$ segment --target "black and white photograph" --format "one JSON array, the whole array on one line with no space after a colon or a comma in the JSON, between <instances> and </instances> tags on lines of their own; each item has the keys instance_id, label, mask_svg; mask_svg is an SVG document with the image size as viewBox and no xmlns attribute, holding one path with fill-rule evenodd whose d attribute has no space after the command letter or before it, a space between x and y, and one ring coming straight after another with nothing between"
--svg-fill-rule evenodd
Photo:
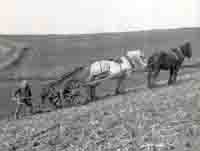
<instances>
[{"instance_id":1,"label":"black and white photograph","mask_svg":"<svg viewBox=\"0 0 200 151\"><path fill-rule=\"evenodd\" d=\"M200 151L200 0L56 0L0 0L0 123L0 151Z\"/></svg>"}]
</instances>

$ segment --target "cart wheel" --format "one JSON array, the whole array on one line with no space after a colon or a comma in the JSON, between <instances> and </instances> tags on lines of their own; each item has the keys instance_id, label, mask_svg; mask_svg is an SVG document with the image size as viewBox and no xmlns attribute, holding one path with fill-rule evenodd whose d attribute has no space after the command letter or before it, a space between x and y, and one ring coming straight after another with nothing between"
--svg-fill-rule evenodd
<instances>
[{"instance_id":1,"label":"cart wheel","mask_svg":"<svg viewBox=\"0 0 200 151\"><path fill-rule=\"evenodd\" d=\"M73 105L79 105L87 103L87 91L86 87L82 86L82 82L78 80L71 80L66 83L66 87L63 89L67 89L67 93L64 92L64 96L63 94L65 100L68 101L70 101L70 104Z\"/></svg>"}]
</instances>

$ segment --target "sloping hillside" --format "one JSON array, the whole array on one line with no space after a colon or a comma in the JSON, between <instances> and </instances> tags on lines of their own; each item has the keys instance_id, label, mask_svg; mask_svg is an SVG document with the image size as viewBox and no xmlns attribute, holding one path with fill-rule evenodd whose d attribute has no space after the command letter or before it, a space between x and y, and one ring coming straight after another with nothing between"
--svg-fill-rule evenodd
<instances>
[{"instance_id":1,"label":"sloping hillside","mask_svg":"<svg viewBox=\"0 0 200 151\"><path fill-rule=\"evenodd\" d=\"M149 146L155 147L155 150L167 150L181 151L186 150L195 151L199 150L200 142L200 73L188 74L179 78L178 84L171 86L166 86L163 81L159 83L159 87L152 90L150 90L142 86L122 96L117 96L94 102L86 106L75 107L70 109L66 109L51 113L38 115L22 120L5 123L3 120L0 124L0 150L7 151L15 150L18 151L71 151L80 150L95 151L102 150L100 151L133 150L145 150Z\"/></svg>"},{"instance_id":2,"label":"sloping hillside","mask_svg":"<svg viewBox=\"0 0 200 151\"><path fill-rule=\"evenodd\" d=\"M168 49L172 47L176 47L180 44L185 40L189 40L191 42L194 53L194 57L199 57L200 39L200 28L186 28L184 29L158 30L133 32L115 33L89 34L77 35L0 35L1 38L3 38L18 42L22 42L29 43L32 49L31 58L27 59L26 63L19 68L16 72L23 75L40 75L44 76L49 75L57 75L55 74L68 71L76 65L85 64L89 63L92 60L98 59L111 56L122 56L122 49L136 49L140 48L144 51L146 56L149 56L154 50L159 49Z\"/></svg>"},{"instance_id":3,"label":"sloping hillside","mask_svg":"<svg viewBox=\"0 0 200 151\"><path fill-rule=\"evenodd\" d=\"M28 44L31 48L23 55L22 59L16 59L20 62L15 62L5 70L0 73L1 84L0 85L0 119L11 114L15 109L15 104L10 99L11 93L16 86L16 81L7 81L1 78L6 78L9 76L29 76L30 78L35 77L53 77L64 72L68 72L77 65L86 64L95 59L99 59L110 56L113 57L122 55L122 48L129 49L134 49L141 48L147 57L156 49L168 49L172 47L176 47L185 40L189 40L191 42L193 50L193 59L200 58L200 52L199 50L200 46L200 28L187 28L183 29L159 30L134 32L118 33L87 34L79 35L0 35L0 38L17 44L22 43ZM126 84L127 87L133 87L138 84L142 84L146 78L145 74L140 74L138 75L134 75L132 81L128 81ZM32 86L34 98L39 95L42 85L41 81L37 80L33 80L29 82ZM102 87L104 89L98 89L98 95L103 95L101 94L107 92L115 86L112 82L106 83ZM166 79L169 74L161 74L161 79ZM0 67L1 65L1 56L0 58Z\"/></svg>"},{"instance_id":4,"label":"sloping hillside","mask_svg":"<svg viewBox=\"0 0 200 151\"><path fill-rule=\"evenodd\" d=\"M11 41L12 40L2 39L1 37L0 42L0 70L1 72L6 70L11 69L14 67L16 68L18 65L23 63L23 61L22 61L25 57L25 55L28 55L28 50L31 48L26 43Z\"/></svg>"}]
</instances>

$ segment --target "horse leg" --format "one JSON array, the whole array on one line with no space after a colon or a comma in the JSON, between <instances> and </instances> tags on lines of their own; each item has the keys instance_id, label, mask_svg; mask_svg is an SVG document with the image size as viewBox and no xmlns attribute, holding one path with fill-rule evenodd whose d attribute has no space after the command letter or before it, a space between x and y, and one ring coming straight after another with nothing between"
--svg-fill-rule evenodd
<instances>
[{"instance_id":1,"label":"horse leg","mask_svg":"<svg viewBox=\"0 0 200 151\"><path fill-rule=\"evenodd\" d=\"M173 83L175 83L177 80L177 78L180 66L179 68L178 65L174 71L173 79Z\"/></svg>"},{"instance_id":2,"label":"horse leg","mask_svg":"<svg viewBox=\"0 0 200 151\"><path fill-rule=\"evenodd\" d=\"M96 94L96 85L91 87L91 92L92 100L96 100L97 99Z\"/></svg>"},{"instance_id":3,"label":"horse leg","mask_svg":"<svg viewBox=\"0 0 200 151\"><path fill-rule=\"evenodd\" d=\"M44 96L40 96L41 100L41 102L39 106L39 109L42 109L43 105L44 107L46 97Z\"/></svg>"},{"instance_id":4,"label":"horse leg","mask_svg":"<svg viewBox=\"0 0 200 151\"><path fill-rule=\"evenodd\" d=\"M171 85L173 82L173 80L174 68L172 67L171 66L170 71L168 83L168 85Z\"/></svg>"},{"instance_id":5,"label":"horse leg","mask_svg":"<svg viewBox=\"0 0 200 151\"><path fill-rule=\"evenodd\" d=\"M120 77L117 79L117 80L115 92L115 95L117 95L123 92L120 90L121 88L121 86L124 80L124 76Z\"/></svg>"},{"instance_id":6,"label":"horse leg","mask_svg":"<svg viewBox=\"0 0 200 151\"><path fill-rule=\"evenodd\" d=\"M152 82L152 71L148 71L147 77L148 87L148 88L152 88L153 83Z\"/></svg>"},{"instance_id":7,"label":"horse leg","mask_svg":"<svg viewBox=\"0 0 200 151\"><path fill-rule=\"evenodd\" d=\"M155 81L157 78L160 72L160 69L156 69L155 71L149 71L147 76L148 84L148 88L152 88L155 83Z\"/></svg>"},{"instance_id":8,"label":"horse leg","mask_svg":"<svg viewBox=\"0 0 200 151\"><path fill-rule=\"evenodd\" d=\"M88 89L89 96L88 100L91 101L96 100L97 99L96 94L96 85L91 85L93 86L89 86Z\"/></svg>"},{"instance_id":9,"label":"horse leg","mask_svg":"<svg viewBox=\"0 0 200 151\"><path fill-rule=\"evenodd\" d=\"M154 81L156 80L160 72L160 69L157 69L154 73L153 77Z\"/></svg>"},{"instance_id":10,"label":"horse leg","mask_svg":"<svg viewBox=\"0 0 200 151\"><path fill-rule=\"evenodd\" d=\"M148 83L148 88L152 88L154 86L156 78L157 78L160 72L160 69L159 64L157 65L153 65L155 66L151 65L148 69L147 79Z\"/></svg>"},{"instance_id":11,"label":"horse leg","mask_svg":"<svg viewBox=\"0 0 200 151\"><path fill-rule=\"evenodd\" d=\"M175 83L177 80L178 71L176 70L174 73L173 83Z\"/></svg>"}]
</instances>

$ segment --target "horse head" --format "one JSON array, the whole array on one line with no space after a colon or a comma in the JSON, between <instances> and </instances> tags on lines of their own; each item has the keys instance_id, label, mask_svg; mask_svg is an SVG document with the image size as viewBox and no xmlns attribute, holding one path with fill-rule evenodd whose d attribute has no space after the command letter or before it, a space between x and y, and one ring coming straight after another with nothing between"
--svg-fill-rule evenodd
<instances>
[{"instance_id":1,"label":"horse head","mask_svg":"<svg viewBox=\"0 0 200 151\"><path fill-rule=\"evenodd\" d=\"M135 63L137 67L141 68L145 68L147 65L146 60L146 56L145 58L144 52L138 49L138 50L127 51L126 55L130 58L134 65Z\"/></svg>"},{"instance_id":2,"label":"horse head","mask_svg":"<svg viewBox=\"0 0 200 151\"><path fill-rule=\"evenodd\" d=\"M192 50L191 43L187 41L188 42L185 42L182 46L181 44L180 48L182 51L185 57L186 57L190 59L192 56Z\"/></svg>"}]
</instances>

